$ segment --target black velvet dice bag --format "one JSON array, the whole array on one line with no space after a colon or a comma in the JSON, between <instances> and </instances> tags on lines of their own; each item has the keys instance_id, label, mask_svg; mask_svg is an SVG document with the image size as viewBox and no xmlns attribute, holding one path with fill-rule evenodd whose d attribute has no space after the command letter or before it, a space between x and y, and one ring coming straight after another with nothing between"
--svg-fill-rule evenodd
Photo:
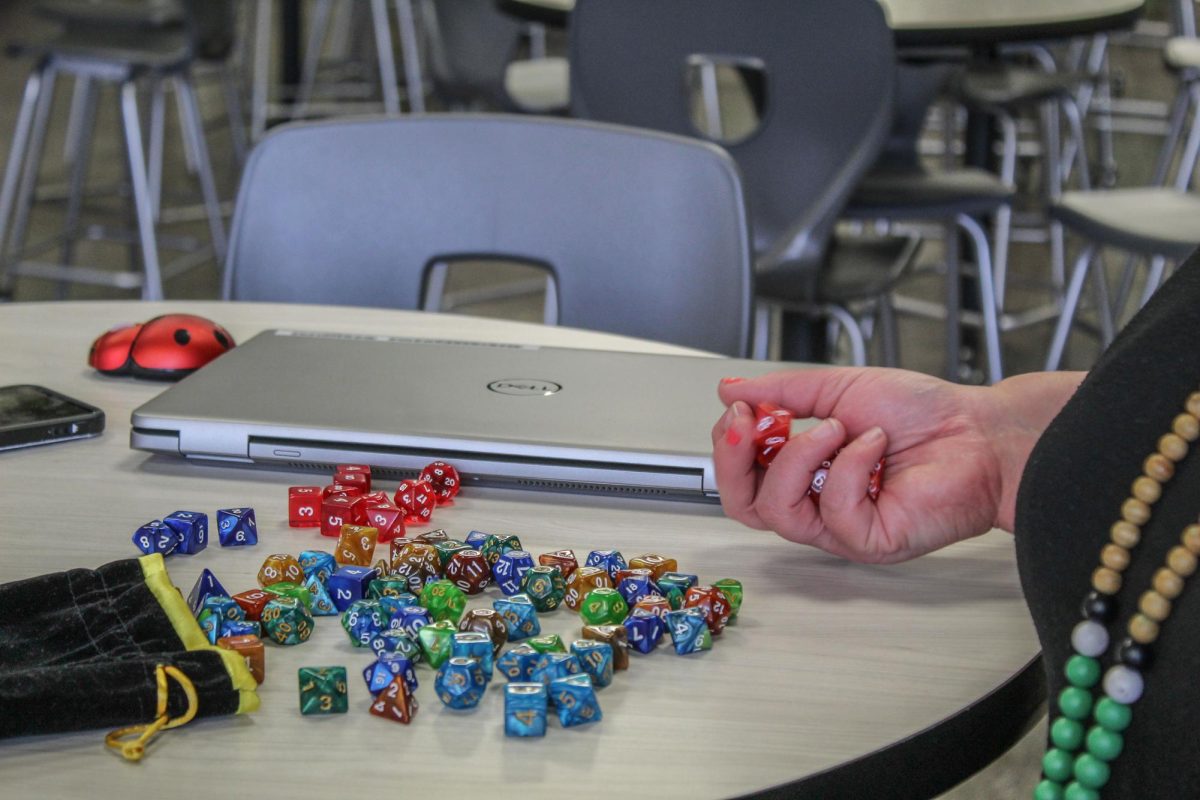
<instances>
[{"instance_id":1,"label":"black velvet dice bag","mask_svg":"<svg viewBox=\"0 0 1200 800\"><path fill-rule=\"evenodd\" d=\"M178 592L169 584L159 556L113 562L94 570L76 569L0 585L0 738L149 723L155 719L158 705L157 667L171 665L182 671L195 687L199 702L196 717L232 714L258 705L245 665L208 646ZM188 705L183 689L171 679L166 713L173 718L183 715Z\"/></svg>"},{"instance_id":2,"label":"black velvet dice bag","mask_svg":"<svg viewBox=\"0 0 1200 800\"><path fill-rule=\"evenodd\" d=\"M1057 718L1056 698L1066 685L1063 669L1072 651L1071 630L1082 619L1080 609L1104 545L1146 457L1183 408L1187 395L1200 387L1200 259L1193 255L1123 330L1037 444L1025 469L1017 501L1016 546L1022 585L1043 649L1052 719ZM1153 662L1145 675L1145 694L1132 707L1132 723L1125 733L1123 752L1112 762L1111 780L1100 792L1102 798L1200 798L1200 760L1192 738L1200 728L1200 573L1190 579L1152 648ZM1115 646L1126 636L1127 622L1170 549L1180 543L1181 530L1200 516L1200 446L1198 441L1167 484L1135 550L1117 599L1117 618L1108 627L1112 649L1100 658L1103 671L1114 663Z\"/></svg>"}]
</instances>

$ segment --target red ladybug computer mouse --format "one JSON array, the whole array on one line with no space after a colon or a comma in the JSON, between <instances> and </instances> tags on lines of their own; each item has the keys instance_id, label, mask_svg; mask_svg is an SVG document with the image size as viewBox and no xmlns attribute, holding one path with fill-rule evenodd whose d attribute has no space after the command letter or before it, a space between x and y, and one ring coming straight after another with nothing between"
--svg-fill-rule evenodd
<instances>
[{"instance_id":1,"label":"red ladybug computer mouse","mask_svg":"<svg viewBox=\"0 0 1200 800\"><path fill-rule=\"evenodd\" d=\"M234 339L224 328L205 318L187 314L169 314L154 318L144 323L117 326L94 340L89 353L88 364L101 372L110 375L124 375L163 380L179 380L235 346Z\"/></svg>"}]
</instances>

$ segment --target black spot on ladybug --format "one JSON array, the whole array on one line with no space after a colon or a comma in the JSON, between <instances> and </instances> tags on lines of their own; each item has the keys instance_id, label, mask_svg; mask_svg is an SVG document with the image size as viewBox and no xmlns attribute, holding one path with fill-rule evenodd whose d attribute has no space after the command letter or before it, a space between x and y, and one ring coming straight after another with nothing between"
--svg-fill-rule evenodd
<instances>
[{"instance_id":1,"label":"black spot on ladybug","mask_svg":"<svg viewBox=\"0 0 1200 800\"><path fill-rule=\"evenodd\" d=\"M214 336L218 342L223 348L228 349L230 348L230 344L229 340L221 330L214 331Z\"/></svg>"},{"instance_id":2,"label":"black spot on ladybug","mask_svg":"<svg viewBox=\"0 0 1200 800\"><path fill-rule=\"evenodd\" d=\"M186 346L190 342L191 338L189 332L183 328L178 328L174 331L173 338L176 343L182 346Z\"/></svg>"}]
</instances>

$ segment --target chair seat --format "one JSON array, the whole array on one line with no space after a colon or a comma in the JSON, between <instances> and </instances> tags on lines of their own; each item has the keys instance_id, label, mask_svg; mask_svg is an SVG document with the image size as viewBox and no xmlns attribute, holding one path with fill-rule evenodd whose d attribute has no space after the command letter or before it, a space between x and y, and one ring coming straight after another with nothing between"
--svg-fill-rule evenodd
<instances>
[{"instance_id":1,"label":"chair seat","mask_svg":"<svg viewBox=\"0 0 1200 800\"><path fill-rule=\"evenodd\" d=\"M961 102L973 107L987 109L1010 109L1071 95L1086 78L1083 74L1071 72L1050 73L1031 67L1003 65L997 68L988 67L969 68L963 72L953 84L952 91Z\"/></svg>"},{"instance_id":2,"label":"chair seat","mask_svg":"<svg viewBox=\"0 0 1200 800\"><path fill-rule=\"evenodd\" d=\"M831 240L824 262L820 265L790 265L758 272L756 276L756 295L767 299L785 303L831 303L842 304L883 295L892 289L903 273L905 265L910 261L918 241L914 238L890 237L836 237ZM815 292L811 287L815 272L817 281Z\"/></svg>"},{"instance_id":3,"label":"chair seat","mask_svg":"<svg viewBox=\"0 0 1200 800\"><path fill-rule=\"evenodd\" d=\"M1200 39L1183 36L1169 38L1164 48L1164 60L1168 67L1178 70L1200 68Z\"/></svg>"},{"instance_id":4,"label":"chair seat","mask_svg":"<svg viewBox=\"0 0 1200 800\"><path fill-rule=\"evenodd\" d=\"M1182 193L1166 188L1150 187L1086 192L1067 192L1049 209L1051 216L1092 241L1134 252L1163 255L1173 259L1184 259L1200 245L1200 195Z\"/></svg>"},{"instance_id":5,"label":"chair seat","mask_svg":"<svg viewBox=\"0 0 1200 800\"><path fill-rule=\"evenodd\" d=\"M182 24L184 20L183 10L176 0L39 0L35 9L40 16L68 25L143 28L160 28Z\"/></svg>"},{"instance_id":6,"label":"chair seat","mask_svg":"<svg viewBox=\"0 0 1200 800\"><path fill-rule=\"evenodd\" d=\"M507 66L505 76L505 91L520 110L528 112L543 113L562 111L569 106L569 64L566 58L549 57L514 61Z\"/></svg>"},{"instance_id":7,"label":"chair seat","mask_svg":"<svg viewBox=\"0 0 1200 800\"><path fill-rule=\"evenodd\" d=\"M165 72L175 70L187 64L192 56L186 31L182 29L143 30L119 28L92 29L70 28L61 35L43 42L9 44L8 49L10 55L34 58L51 58L62 63L65 70L91 64L112 69Z\"/></svg>"},{"instance_id":8,"label":"chair seat","mask_svg":"<svg viewBox=\"0 0 1200 800\"><path fill-rule=\"evenodd\" d=\"M925 218L938 216L953 217L960 213L974 215L990 213L1011 201L1016 191L1001 181L996 175L981 169L965 168L941 171L931 171L919 166L886 166L869 172L851 197L844 217L867 219L883 218L902 219L909 215Z\"/></svg>"}]
</instances>

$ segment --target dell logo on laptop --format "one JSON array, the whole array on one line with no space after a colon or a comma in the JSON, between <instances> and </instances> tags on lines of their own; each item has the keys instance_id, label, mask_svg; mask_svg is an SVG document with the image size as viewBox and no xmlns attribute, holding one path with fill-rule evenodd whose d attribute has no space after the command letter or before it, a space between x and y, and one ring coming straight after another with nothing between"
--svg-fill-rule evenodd
<instances>
[{"instance_id":1,"label":"dell logo on laptop","mask_svg":"<svg viewBox=\"0 0 1200 800\"><path fill-rule=\"evenodd\" d=\"M562 386L558 383L537 379L522 379L516 378L497 380L489 383L487 387L490 391L507 395L522 396L547 396L555 394L562 390Z\"/></svg>"}]
</instances>

